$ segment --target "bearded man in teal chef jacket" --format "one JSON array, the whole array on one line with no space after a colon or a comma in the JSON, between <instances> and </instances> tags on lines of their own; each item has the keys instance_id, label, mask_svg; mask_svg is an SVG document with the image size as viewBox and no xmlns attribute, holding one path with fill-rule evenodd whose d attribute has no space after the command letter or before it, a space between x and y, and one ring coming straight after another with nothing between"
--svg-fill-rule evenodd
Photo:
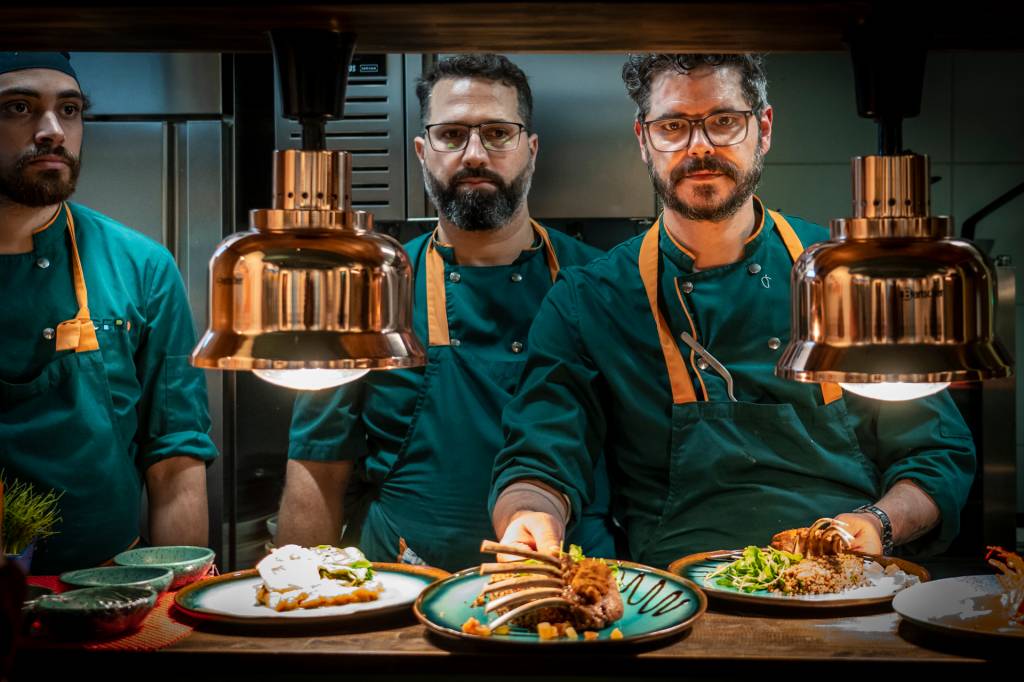
<instances>
[{"instance_id":1,"label":"bearded man in teal chef jacket","mask_svg":"<svg viewBox=\"0 0 1024 682\"><path fill-rule=\"evenodd\" d=\"M502 444L500 413L515 389L528 347L527 333L537 309L558 273L590 261L601 252L531 220L527 198L540 142L532 124L532 95L525 74L504 56L461 55L442 60L422 76L417 88L423 116L423 132L413 140L423 171L427 192L438 213L437 228L405 245L415 270L414 330L428 348L428 366L413 370L377 371L339 389L299 395L293 411L286 484L281 509L276 544L336 544L344 524L344 544L358 544L371 560L426 563L452 571L481 563L480 542L495 536L486 507L493 461ZM599 458L593 470L594 490L571 539L593 555L610 556L615 552L608 523L608 482Z\"/></svg>"},{"instance_id":2,"label":"bearded man in teal chef jacket","mask_svg":"<svg viewBox=\"0 0 1024 682\"><path fill-rule=\"evenodd\" d=\"M665 211L647 233L619 246L587 266L565 274L546 297L532 327L522 384L502 416L507 441L495 464L491 502L495 526L504 541L547 551L558 547L594 494L594 463L599 452L605 456L613 484L613 510L626 529L631 559L660 567L691 552L767 544L776 531L808 525L820 517L834 517L849 525L855 550L878 554L898 547L907 552L940 552L955 536L975 467L975 448L966 425L947 392L904 403L879 402L840 391L839 386L796 383L776 377L772 370L789 337L791 264L806 245L829 238L826 228L770 210L754 194L772 138L773 117L761 58L753 55L692 55L632 54L622 70L627 90L638 107L633 131ZM704 357L682 339L684 332L705 349Z\"/></svg>"},{"instance_id":3,"label":"bearded man in teal chef jacket","mask_svg":"<svg viewBox=\"0 0 1024 682\"><path fill-rule=\"evenodd\" d=\"M0 53L0 300L0 466L7 479L31 483L39 493L52 490L60 495L57 534L37 546L31 572L49 574L105 563L139 539L141 489L145 482L148 499L149 543L165 545L206 545L208 516L204 464L218 455L210 438L204 374L187 363L196 336L182 280L170 252L146 237L89 208L69 202L78 176L87 101L65 53Z\"/></svg>"}]
</instances>

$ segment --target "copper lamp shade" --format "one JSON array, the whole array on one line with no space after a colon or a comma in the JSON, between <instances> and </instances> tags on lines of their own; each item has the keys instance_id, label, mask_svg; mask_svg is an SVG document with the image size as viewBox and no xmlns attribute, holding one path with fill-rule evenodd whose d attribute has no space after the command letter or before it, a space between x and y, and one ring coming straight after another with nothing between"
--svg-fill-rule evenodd
<instances>
[{"instance_id":1,"label":"copper lamp shade","mask_svg":"<svg viewBox=\"0 0 1024 682\"><path fill-rule=\"evenodd\" d=\"M994 270L987 257L970 242L953 238L951 218L929 216L929 168L926 156L907 154L890 156L869 156L853 158L854 217L831 221L831 240L808 247L792 269L792 337L774 372L779 376L805 382L842 382L856 384L904 383L939 383L1010 376L1012 360L993 333L996 298Z\"/></svg>"},{"instance_id":2,"label":"copper lamp shade","mask_svg":"<svg viewBox=\"0 0 1024 682\"><path fill-rule=\"evenodd\" d=\"M192 363L199 368L228 370L362 370L399 368L423 365L426 354L412 330L412 269L404 251L395 239L372 232L372 214L352 211L350 193L351 157L347 152L319 150L274 151L274 208L250 211L251 231L233 234L221 243L210 261L210 327L192 353Z\"/></svg>"}]
</instances>

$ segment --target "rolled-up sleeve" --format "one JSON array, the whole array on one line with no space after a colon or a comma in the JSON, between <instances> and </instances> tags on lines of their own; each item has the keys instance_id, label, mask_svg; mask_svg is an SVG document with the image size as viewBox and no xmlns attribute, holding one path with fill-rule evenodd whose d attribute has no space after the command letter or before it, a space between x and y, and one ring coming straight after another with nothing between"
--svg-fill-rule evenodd
<instances>
[{"instance_id":1,"label":"rolled-up sleeve","mask_svg":"<svg viewBox=\"0 0 1024 682\"><path fill-rule=\"evenodd\" d=\"M574 289L570 281L561 277L547 295L531 327L528 342L528 354L518 390L503 412L502 425L506 444L495 460L489 506L491 512L501 491L517 480L538 479L569 497L573 521L569 528L579 519L580 511L593 502L596 495L595 472L605 435L605 420L597 386L598 373L586 353L580 336Z\"/></svg>"},{"instance_id":2,"label":"rolled-up sleeve","mask_svg":"<svg viewBox=\"0 0 1024 682\"><path fill-rule=\"evenodd\" d=\"M976 469L976 451L970 431L948 392L943 392L921 399L899 402L876 401L848 394L846 398L862 450L875 462L881 475L882 494L902 479L909 479L930 496L940 510L941 518L939 526L917 540L902 546L901 552L914 555L930 555L940 552L948 546L960 531L960 514L966 501Z\"/></svg>"},{"instance_id":3,"label":"rolled-up sleeve","mask_svg":"<svg viewBox=\"0 0 1024 682\"><path fill-rule=\"evenodd\" d=\"M210 425L205 372L190 365L189 356L196 342L196 336L183 282L170 254L161 254L150 267L147 278L146 323L135 356L136 371L141 391L138 409L139 422L136 435L138 447L138 466L142 470L161 460L177 456L188 456L208 462L216 458L217 450L209 435Z\"/></svg>"},{"instance_id":4,"label":"rolled-up sleeve","mask_svg":"<svg viewBox=\"0 0 1024 682\"><path fill-rule=\"evenodd\" d=\"M298 393L294 404L289 437L288 459L324 461L357 460L367 453L366 434L362 419L362 406L366 382L369 378L365 377L333 389Z\"/></svg>"}]
</instances>

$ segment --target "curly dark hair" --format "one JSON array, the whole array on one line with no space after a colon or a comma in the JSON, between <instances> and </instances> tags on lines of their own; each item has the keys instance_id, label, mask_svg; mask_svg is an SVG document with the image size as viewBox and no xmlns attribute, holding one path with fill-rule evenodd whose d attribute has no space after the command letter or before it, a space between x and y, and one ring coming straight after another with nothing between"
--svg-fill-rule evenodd
<instances>
[{"instance_id":1,"label":"curly dark hair","mask_svg":"<svg viewBox=\"0 0 1024 682\"><path fill-rule=\"evenodd\" d=\"M764 66L764 54L671 54L645 53L641 54L629 54L622 70L622 76L627 92L637 105L639 121L645 120L649 112L651 88L654 77L663 72L670 71L685 74L704 66L715 68L737 68L741 76L741 88L747 102L758 119L767 107L767 81Z\"/></svg>"},{"instance_id":2,"label":"curly dark hair","mask_svg":"<svg viewBox=\"0 0 1024 682\"><path fill-rule=\"evenodd\" d=\"M440 79L469 77L498 82L516 89L518 101L518 112L527 130L532 130L532 119L533 99L526 75L520 68L503 55L489 53L479 54L460 54L440 60L430 69L417 79L416 91L420 104L422 121L425 126L429 116L430 96L435 85Z\"/></svg>"}]
</instances>

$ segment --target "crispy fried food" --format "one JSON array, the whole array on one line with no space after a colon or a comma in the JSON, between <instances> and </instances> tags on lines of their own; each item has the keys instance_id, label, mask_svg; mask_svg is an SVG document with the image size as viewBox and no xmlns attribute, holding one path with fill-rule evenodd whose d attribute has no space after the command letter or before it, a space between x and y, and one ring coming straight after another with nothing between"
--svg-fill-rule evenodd
<instances>
[{"instance_id":1,"label":"crispy fried food","mask_svg":"<svg viewBox=\"0 0 1024 682\"><path fill-rule=\"evenodd\" d=\"M770 546L775 549L800 554L806 557L838 555L848 553L854 536L846 530L847 523L828 517L817 519L810 527L785 530L774 535Z\"/></svg>"},{"instance_id":2,"label":"crispy fried food","mask_svg":"<svg viewBox=\"0 0 1024 682\"><path fill-rule=\"evenodd\" d=\"M1006 550L998 546L987 546L986 561L1001 572L997 577L1005 592L1006 607L1009 607L1011 621L1024 626L1024 559L1018 554Z\"/></svg>"},{"instance_id":3,"label":"crispy fried food","mask_svg":"<svg viewBox=\"0 0 1024 682\"><path fill-rule=\"evenodd\" d=\"M353 588L349 591L337 593L326 593L319 591L315 588L299 589L281 592L266 589L265 585L261 585L257 588L256 597L258 602L280 612L301 608L308 609L324 606L335 606L353 603L367 602L377 600L383 588L368 586Z\"/></svg>"}]
</instances>

